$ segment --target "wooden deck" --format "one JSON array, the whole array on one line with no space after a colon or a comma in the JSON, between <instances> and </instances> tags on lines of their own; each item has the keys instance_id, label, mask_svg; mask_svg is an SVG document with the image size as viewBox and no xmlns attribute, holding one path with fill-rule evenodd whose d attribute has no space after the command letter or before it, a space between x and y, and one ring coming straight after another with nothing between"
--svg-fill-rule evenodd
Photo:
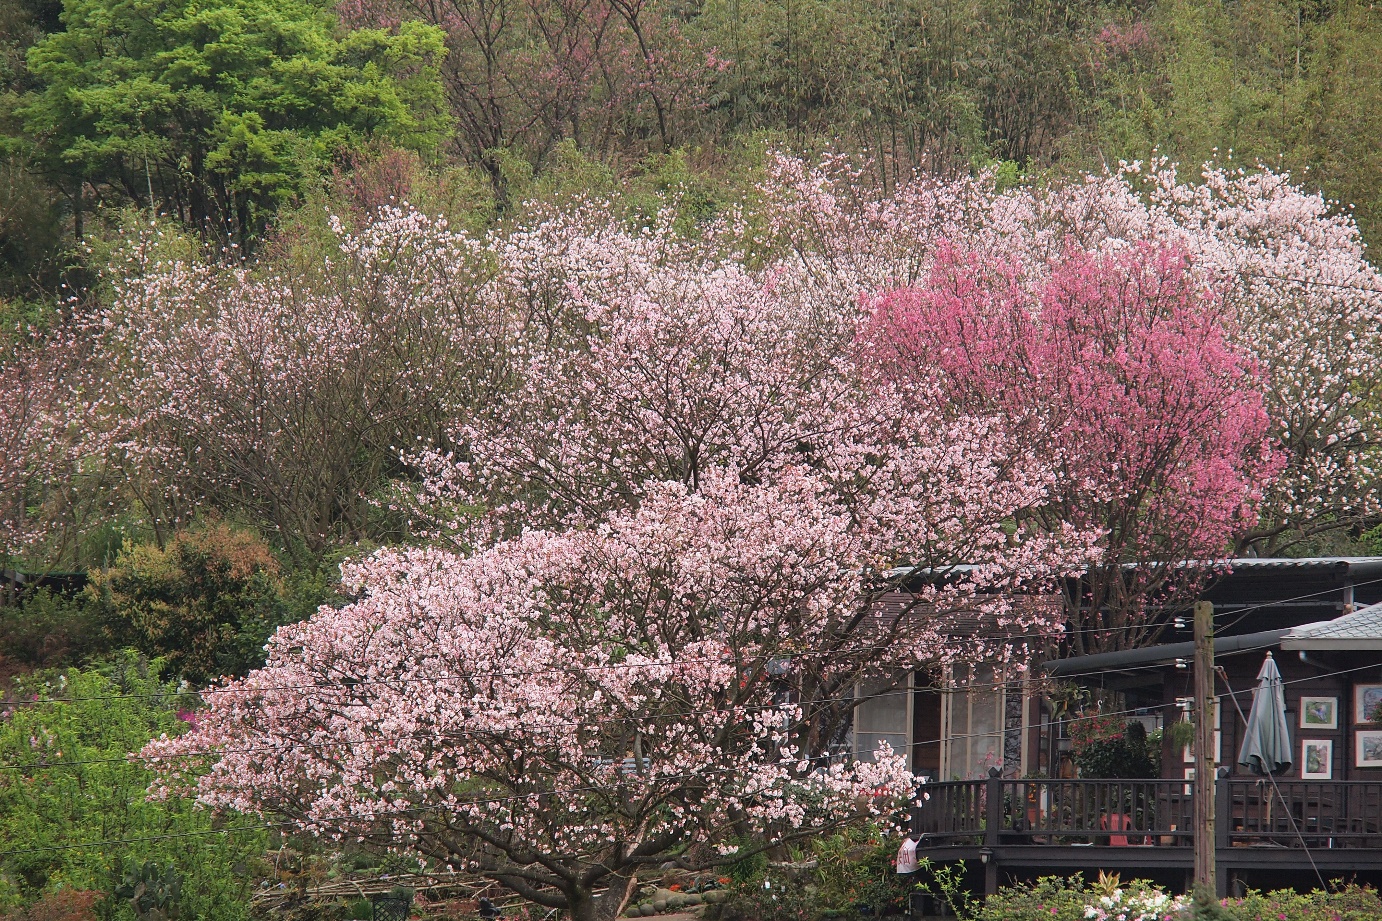
<instances>
[{"instance_id":1,"label":"wooden deck","mask_svg":"<svg viewBox=\"0 0 1382 921\"><path fill-rule=\"evenodd\" d=\"M992 893L1005 875L1057 874L1106 869L1113 871L1184 870L1187 875L1193 870L1193 800L1189 782L1178 780L988 780L925 784L924 801L912 814L912 835L919 840L918 854L938 862L981 861L985 872L985 890ZM1310 859L1327 879L1382 870L1382 782L1278 780L1275 789L1271 782L1223 777L1216 782L1216 856L1220 894L1226 894L1231 878L1265 868L1310 869Z\"/></svg>"}]
</instances>

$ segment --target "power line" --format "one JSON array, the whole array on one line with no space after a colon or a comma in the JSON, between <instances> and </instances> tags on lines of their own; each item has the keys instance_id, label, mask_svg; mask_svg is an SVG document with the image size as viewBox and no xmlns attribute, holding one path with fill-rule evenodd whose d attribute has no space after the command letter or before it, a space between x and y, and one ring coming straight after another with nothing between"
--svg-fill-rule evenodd
<instances>
[{"instance_id":1,"label":"power line","mask_svg":"<svg viewBox=\"0 0 1382 921\"><path fill-rule=\"evenodd\" d=\"M132 763L131 756L112 758L15 764L0 764L0 769L17 770L44 770L60 767L73 767L93 764ZM330 747L343 748L420 739L437 739L435 732L420 732L388 737L378 737L368 740L343 740L330 743ZM951 690L934 689L937 694L957 693L1004 688L1020 684L1027 679L1019 678L995 682L967 684ZM283 751L283 743L235 749L208 750L204 753L188 754L187 758L212 757L222 754L248 754L260 751ZM825 698L812 702L818 704L856 701L865 702L883 698L909 695L925 689L905 688L861 698L853 697ZM1060 722L1069 723L1123 715L1133 716L1152 707L1132 707L1114 711L1102 711L1065 718ZM1341 669L1283 682L1284 685L1313 681L1376 668L1376 663ZM920 745L991 736L992 732L975 732L925 740L914 740L909 744ZM659 715L658 719L669 720L724 713L726 711L707 708ZM500 737L510 734L518 734L518 730L500 730L478 731L456 730L458 734ZM1165 663L1150 663L1119 669L1123 672L1160 670L1166 668ZM1218 655L1238 655L1272 648L1276 643L1265 643ZM765 704L749 707L731 708L747 712L781 709L784 704ZM591 721L582 725L629 722L627 718L618 717ZM1062 677L1087 677L1104 673L1102 669ZM538 730L559 728L537 726ZM1229 695L1252 692L1235 692L1230 689ZM530 735L532 731L525 729L521 734Z\"/></svg>"},{"instance_id":2,"label":"power line","mask_svg":"<svg viewBox=\"0 0 1382 921\"><path fill-rule=\"evenodd\" d=\"M235 833L285 827L319 825L321 821L297 820L162 835L48 846L0 853L0 859L36 853L95 847L121 846L152 841ZM412 812L432 812L470 805L488 805L543 796L552 796L619 788L624 784L605 784L487 798L429 806L412 807L386 813L369 815L371 819L386 818ZM1378 667L1374 663L1283 682L1284 685L1313 681ZM1143 708L1128 709L1084 714L1061 721L1068 723L1125 715L1134 715ZM657 780L688 780L721 773L740 771L736 768L711 768L698 772L680 775L663 775ZM971 733L921 741L913 740L911 744L932 744L967 738L991 736L995 733ZM1251 690L1236 691L1225 681L1227 696L1235 701L1239 695L1252 694ZM1267 648L1275 644L1268 643L1260 646L1237 650L1239 654ZM1139 667L1143 669L1165 667L1159 664ZM902 693L912 693L912 688Z\"/></svg>"},{"instance_id":3,"label":"power line","mask_svg":"<svg viewBox=\"0 0 1382 921\"><path fill-rule=\"evenodd\" d=\"M321 824L317 821L298 820L285 822L269 823L136 838L116 839L1 852L0 859L15 856L44 852L140 843L151 841L203 836L211 834L236 833L274 828ZM373 819L384 818L411 812L431 812L469 805L488 805L543 796L552 796L620 788L623 784L602 784L558 790L554 790L462 801L434 806L422 806L368 816ZM737 766L732 768L710 768L704 771L679 775L662 775L658 780L687 780L715 774L737 772L742 769ZM1125 715L1135 715L1140 708L1130 708L1117 711L1107 711L1076 716L1062 721L1067 723ZM1283 685L1311 681L1378 667L1373 664L1283 682ZM915 740L910 744L932 744L966 738L991 736L995 733L972 733L920 741ZM1226 697L1235 698L1241 694L1251 694L1251 690L1239 692L1230 687ZM1239 650L1240 653L1268 647L1274 644L1267 644L1261 647Z\"/></svg>"},{"instance_id":4,"label":"power line","mask_svg":"<svg viewBox=\"0 0 1382 921\"><path fill-rule=\"evenodd\" d=\"M345 679L355 684L278 685L248 688L243 686L207 688L184 693L201 697L211 694L236 693L258 694L273 691L331 691L348 690L364 685L382 685L386 687L410 683L436 683L447 681L484 680L499 678L528 678L631 668L672 667L690 662L721 662L725 660L705 658L639 663L616 663L521 671L406 677L390 679ZM1031 633L984 636L986 640L1002 642L1030 639L1035 640L1059 640L1066 637L1091 633L1106 634L1147 629L1147 624L1132 624L1120 626L1075 628ZM101 702L143 699L164 699L181 696L178 691L160 693L39 698L35 700L17 699L6 701L0 706L36 706L51 703ZM1231 628L1251 613L1278 605L1292 603L1334 593L1339 589L1325 589L1289 598L1266 602L1234 612L1239 617L1224 629ZM880 643L850 651L856 653L894 648L895 643ZM1380 578L1355 583L1355 587L1382 583ZM789 655L759 656L762 660L795 658Z\"/></svg>"},{"instance_id":5,"label":"power line","mask_svg":"<svg viewBox=\"0 0 1382 921\"><path fill-rule=\"evenodd\" d=\"M909 695L925 689L907 687L883 692L862 698L854 695L846 697L818 698L805 704L788 702L700 709L668 713L656 714L656 720L684 720L700 716L723 715L730 711L749 713L777 710L789 706L809 711L813 707L833 703L868 702L879 699ZM61 761L32 762L21 764L0 764L0 769L15 770L45 770L58 767L71 767L94 764L133 763L130 755L126 757ZM457 729L439 738L446 739L451 735L469 735L492 738L501 738L511 735L527 737L543 731L567 729L571 725L565 722L548 726L525 727L521 730L475 730ZM396 736L376 737L370 739L333 741L326 746L338 749L422 739L439 739L438 731L420 731ZM951 690L940 688L934 689L936 693L957 693L1002 688L1019 685L1028 679L1024 677L999 681L967 684ZM249 754L261 751L283 751L282 743L234 749L207 750L205 756L224 754ZM583 722L580 726L629 723L639 718L610 717ZM946 737L952 739L980 737L990 733L976 733ZM204 756L199 753L185 756L170 756L160 760L172 761L174 757L196 758ZM1099 674L1101 670L1062 677L1081 677ZM1156 664L1137 667L1143 671L1162 667ZM1125 711L1131 714L1141 707Z\"/></svg>"},{"instance_id":6,"label":"power line","mask_svg":"<svg viewBox=\"0 0 1382 921\"><path fill-rule=\"evenodd\" d=\"M149 836L137 838L109 839L63 845L54 845L0 852L0 860L11 857L47 852L131 844L221 834L237 833L292 826L308 827L321 824L319 820L299 819L287 821ZM364 816L352 814L339 817L347 819L367 818L372 820L385 819L417 812L453 811L459 807L496 804L539 797L563 796L577 793L619 789L623 784L597 784L558 790L552 790L460 801L432 806L419 806ZM661 775L660 780L683 780L700 778L706 775L737 772L739 768L712 768L695 773L679 775Z\"/></svg>"}]
</instances>

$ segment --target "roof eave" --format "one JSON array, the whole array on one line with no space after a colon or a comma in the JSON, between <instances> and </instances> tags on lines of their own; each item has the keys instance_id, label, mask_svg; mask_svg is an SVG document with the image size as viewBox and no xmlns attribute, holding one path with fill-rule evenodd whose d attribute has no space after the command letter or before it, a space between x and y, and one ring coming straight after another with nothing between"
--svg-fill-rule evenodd
<instances>
[{"instance_id":1,"label":"roof eave","mask_svg":"<svg viewBox=\"0 0 1382 921\"><path fill-rule=\"evenodd\" d=\"M1282 650L1320 651L1333 650L1337 651L1360 650L1364 651L1382 650L1382 637L1358 638L1302 637L1298 638L1283 638L1281 645Z\"/></svg>"}]
</instances>

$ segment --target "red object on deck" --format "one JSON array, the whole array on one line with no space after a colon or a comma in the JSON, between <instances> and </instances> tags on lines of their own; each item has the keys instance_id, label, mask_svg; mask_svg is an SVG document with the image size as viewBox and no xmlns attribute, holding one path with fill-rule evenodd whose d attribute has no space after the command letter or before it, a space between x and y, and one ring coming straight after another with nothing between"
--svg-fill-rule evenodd
<instances>
[{"instance_id":1,"label":"red object on deck","mask_svg":"<svg viewBox=\"0 0 1382 921\"><path fill-rule=\"evenodd\" d=\"M1105 814L1100 818L1100 826L1103 831L1128 831L1131 826L1131 817L1121 813ZM1109 846L1129 846L1129 840L1127 835L1109 835Z\"/></svg>"}]
</instances>

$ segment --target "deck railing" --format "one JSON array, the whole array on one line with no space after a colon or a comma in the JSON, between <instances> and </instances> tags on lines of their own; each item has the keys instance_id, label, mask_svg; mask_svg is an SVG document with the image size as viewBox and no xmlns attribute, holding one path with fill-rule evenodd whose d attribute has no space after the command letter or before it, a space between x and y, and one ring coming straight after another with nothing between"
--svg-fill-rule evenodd
<instances>
[{"instance_id":1,"label":"deck railing","mask_svg":"<svg viewBox=\"0 0 1382 921\"><path fill-rule=\"evenodd\" d=\"M930 783L921 788L925 799L913 812L912 831L924 847L1025 845L1191 846L1193 837L1193 798L1190 781L1163 779L1133 780L1042 779L1012 780L993 777L983 780ZM1235 778L1218 780L1216 803L1216 847L1253 846L1382 848L1382 782L1321 782L1278 779L1276 783Z\"/></svg>"},{"instance_id":2,"label":"deck railing","mask_svg":"<svg viewBox=\"0 0 1382 921\"><path fill-rule=\"evenodd\" d=\"M1267 844L1329 848L1344 847L1382 848L1382 781L1322 781L1276 780L1275 786L1268 780L1231 779L1221 783L1217 806L1226 826L1221 833L1231 847Z\"/></svg>"}]
</instances>

